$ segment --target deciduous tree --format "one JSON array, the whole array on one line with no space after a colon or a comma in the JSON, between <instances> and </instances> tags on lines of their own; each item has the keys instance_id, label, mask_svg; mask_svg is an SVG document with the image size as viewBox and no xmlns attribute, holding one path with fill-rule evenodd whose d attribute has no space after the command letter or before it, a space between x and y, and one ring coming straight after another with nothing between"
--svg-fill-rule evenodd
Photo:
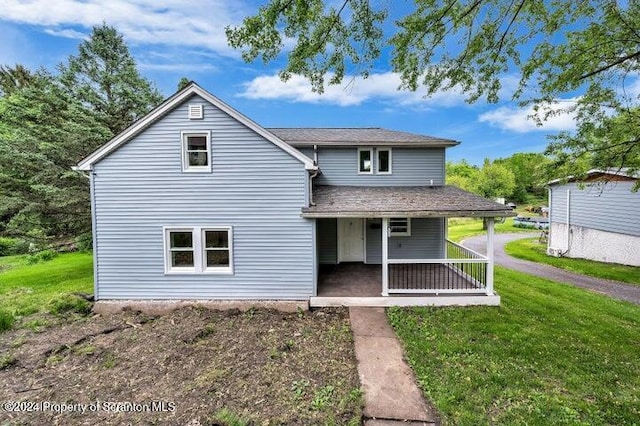
<instances>
[{"instance_id":1,"label":"deciduous tree","mask_svg":"<svg viewBox=\"0 0 640 426\"><path fill-rule=\"evenodd\" d=\"M534 102L541 121L563 110L576 116L578 132L558 134L547 151L560 163L568 165L590 152L594 152L600 166L637 168L640 156L640 128L634 112L638 104L637 78L640 72L640 1L619 2L611 0L555 0L543 1L521 0L417 0L408 6L403 16L394 16L389 9L396 3L362 0L322 1L270 0L255 16L247 17L240 26L226 28L230 46L242 49L244 59L251 61L259 57L266 62L276 59L285 49L285 39L294 41L279 75L285 80L293 74L307 76L315 90L322 91L325 85L340 82L348 72L367 77L373 68L379 67L384 45L390 47L390 67L402 77L401 89L417 91L430 95L440 90L455 89L465 92L469 103L484 99L490 102L498 101L504 77L510 74L520 75L520 85L508 96L523 103ZM613 126L612 117L619 117L619 131L594 143L594 135ZM561 108L548 106L561 98L572 99Z\"/></svg>"}]
</instances>

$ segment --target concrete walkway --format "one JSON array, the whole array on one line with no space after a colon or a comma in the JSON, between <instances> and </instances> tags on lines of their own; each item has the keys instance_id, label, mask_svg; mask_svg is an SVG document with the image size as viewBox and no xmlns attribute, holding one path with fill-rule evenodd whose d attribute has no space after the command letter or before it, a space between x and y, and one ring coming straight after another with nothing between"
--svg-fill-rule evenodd
<instances>
[{"instance_id":1,"label":"concrete walkway","mask_svg":"<svg viewBox=\"0 0 640 426\"><path fill-rule=\"evenodd\" d=\"M514 240L539 236L539 232L535 233L517 233L495 234L494 243L495 264L511 269L556 281L573 285L625 301L640 304L640 287L615 281L606 280L574 273L548 265L514 258L504 251L505 244ZM486 236L470 237L463 241L462 245L486 255Z\"/></svg>"},{"instance_id":2,"label":"concrete walkway","mask_svg":"<svg viewBox=\"0 0 640 426\"><path fill-rule=\"evenodd\" d=\"M354 339L359 376L364 392L364 408L365 426L389 426L400 425L411 426L439 424L435 411L425 402L422 392L418 387L412 371L405 362L402 347L388 322L383 308L350 307L350 318Z\"/></svg>"}]
</instances>

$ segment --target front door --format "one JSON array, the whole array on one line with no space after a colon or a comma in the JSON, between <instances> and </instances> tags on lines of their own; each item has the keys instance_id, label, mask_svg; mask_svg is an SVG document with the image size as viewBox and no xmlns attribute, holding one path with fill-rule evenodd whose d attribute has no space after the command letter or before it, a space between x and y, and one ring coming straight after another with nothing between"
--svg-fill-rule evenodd
<instances>
[{"instance_id":1,"label":"front door","mask_svg":"<svg viewBox=\"0 0 640 426\"><path fill-rule=\"evenodd\" d=\"M338 226L338 262L364 262L364 256L365 252L364 243L364 220L361 218L339 218L337 222Z\"/></svg>"}]
</instances>

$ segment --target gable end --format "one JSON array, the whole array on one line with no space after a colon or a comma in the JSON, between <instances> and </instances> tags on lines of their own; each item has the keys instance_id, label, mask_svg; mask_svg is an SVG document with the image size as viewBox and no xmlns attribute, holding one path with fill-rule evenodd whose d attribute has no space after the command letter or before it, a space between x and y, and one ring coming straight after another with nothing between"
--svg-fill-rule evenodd
<instances>
[{"instance_id":1,"label":"gable end","mask_svg":"<svg viewBox=\"0 0 640 426\"><path fill-rule=\"evenodd\" d=\"M304 164L306 170L313 170L317 169L312 160L261 126L194 83L190 83L186 88L170 97L144 117L133 124L80 162L74 169L86 171L91 170L92 166L143 131L149 126L159 120L187 99L194 95L198 95L234 119L255 132ZM191 116L191 105L189 105L189 119Z\"/></svg>"}]
</instances>

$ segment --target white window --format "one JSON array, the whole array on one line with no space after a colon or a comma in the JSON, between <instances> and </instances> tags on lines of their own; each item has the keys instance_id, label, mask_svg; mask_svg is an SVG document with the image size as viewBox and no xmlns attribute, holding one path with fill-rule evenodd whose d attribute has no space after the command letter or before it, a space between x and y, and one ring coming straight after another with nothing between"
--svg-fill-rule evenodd
<instances>
[{"instance_id":1,"label":"white window","mask_svg":"<svg viewBox=\"0 0 640 426\"><path fill-rule=\"evenodd\" d=\"M233 274L232 237L232 229L228 227L182 227L178 228L164 228L165 250L165 273L214 273Z\"/></svg>"},{"instance_id":2,"label":"white window","mask_svg":"<svg viewBox=\"0 0 640 426\"><path fill-rule=\"evenodd\" d=\"M225 272L230 272L231 268L231 264L230 229L226 228L222 229L202 229L203 253L203 267L206 272L214 272L218 271Z\"/></svg>"},{"instance_id":3,"label":"white window","mask_svg":"<svg viewBox=\"0 0 640 426\"><path fill-rule=\"evenodd\" d=\"M391 148L377 148L376 153L377 151L376 173L381 174L391 174L392 170L392 157Z\"/></svg>"},{"instance_id":4,"label":"white window","mask_svg":"<svg viewBox=\"0 0 640 426\"><path fill-rule=\"evenodd\" d=\"M167 241L167 270L186 272L191 272L195 271L194 241L192 229L173 229L167 231L166 237Z\"/></svg>"},{"instance_id":5,"label":"white window","mask_svg":"<svg viewBox=\"0 0 640 426\"><path fill-rule=\"evenodd\" d=\"M199 132L182 132L182 153L183 171L193 172L194 171L207 172L211 170L210 139L210 132L206 131Z\"/></svg>"},{"instance_id":6,"label":"white window","mask_svg":"<svg viewBox=\"0 0 640 426\"><path fill-rule=\"evenodd\" d=\"M370 148L358 148L358 174L373 174L373 150Z\"/></svg>"},{"instance_id":7,"label":"white window","mask_svg":"<svg viewBox=\"0 0 640 426\"><path fill-rule=\"evenodd\" d=\"M389 218L389 236L411 236L411 225L410 218Z\"/></svg>"}]
</instances>

